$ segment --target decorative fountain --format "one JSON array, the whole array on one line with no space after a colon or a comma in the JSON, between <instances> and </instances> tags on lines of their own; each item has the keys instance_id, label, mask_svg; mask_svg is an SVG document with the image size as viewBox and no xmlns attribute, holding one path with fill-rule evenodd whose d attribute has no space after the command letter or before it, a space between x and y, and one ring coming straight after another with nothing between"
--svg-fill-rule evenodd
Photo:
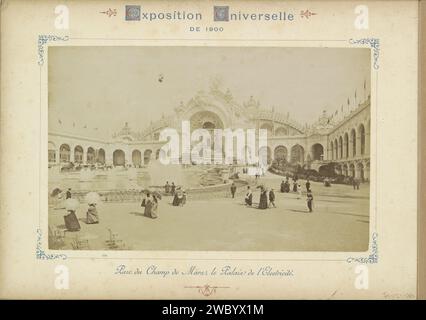
<instances>
[{"instance_id":1,"label":"decorative fountain","mask_svg":"<svg viewBox=\"0 0 426 320\"><path fill-rule=\"evenodd\" d=\"M189 182L183 171L186 170L181 166L183 165L175 164L164 165L158 160L152 160L148 165L147 169L148 181L149 187L163 187L168 180L169 183L173 182L177 185L188 186Z\"/></svg>"}]
</instances>

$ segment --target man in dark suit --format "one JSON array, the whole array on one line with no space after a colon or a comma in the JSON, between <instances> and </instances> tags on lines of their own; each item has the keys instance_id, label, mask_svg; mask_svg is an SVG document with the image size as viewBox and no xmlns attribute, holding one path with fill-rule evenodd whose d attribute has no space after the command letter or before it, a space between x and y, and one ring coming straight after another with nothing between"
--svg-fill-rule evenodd
<instances>
[{"instance_id":1,"label":"man in dark suit","mask_svg":"<svg viewBox=\"0 0 426 320\"><path fill-rule=\"evenodd\" d=\"M232 198L236 197L235 196L235 195L237 188L234 182L233 182L230 189L231 191Z\"/></svg>"},{"instance_id":2,"label":"man in dark suit","mask_svg":"<svg viewBox=\"0 0 426 320\"><path fill-rule=\"evenodd\" d=\"M274 189L271 189L269 193L269 199L270 205L274 207L275 209L276 207L274 201L275 203L275 196Z\"/></svg>"},{"instance_id":3,"label":"man in dark suit","mask_svg":"<svg viewBox=\"0 0 426 320\"><path fill-rule=\"evenodd\" d=\"M309 179L307 179L306 186L306 191L309 192L310 190L310 184L311 186Z\"/></svg>"}]
</instances>

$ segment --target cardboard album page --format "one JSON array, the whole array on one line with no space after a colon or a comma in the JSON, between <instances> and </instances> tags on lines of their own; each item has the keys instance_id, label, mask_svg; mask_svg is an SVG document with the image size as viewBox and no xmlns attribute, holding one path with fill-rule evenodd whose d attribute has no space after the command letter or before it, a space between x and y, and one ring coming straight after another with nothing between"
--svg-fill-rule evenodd
<instances>
[{"instance_id":1,"label":"cardboard album page","mask_svg":"<svg viewBox=\"0 0 426 320\"><path fill-rule=\"evenodd\" d=\"M0 298L46 299L89 298L151 299L168 298L193 299L417 299L418 57L419 14L418 1L132 1L36 1L2 0L1 5L1 75Z\"/></svg>"}]
</instances>

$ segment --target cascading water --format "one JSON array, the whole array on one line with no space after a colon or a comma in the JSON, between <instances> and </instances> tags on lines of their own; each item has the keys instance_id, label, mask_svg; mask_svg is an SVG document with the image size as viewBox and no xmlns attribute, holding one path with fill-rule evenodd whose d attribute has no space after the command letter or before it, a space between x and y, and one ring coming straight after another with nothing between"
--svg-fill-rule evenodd
<instances>
[{"instance_id":1,"label":"cascading water","mask_svg":"<svg viewBox=\"0 0 426 320\"><path fill-rule=\"evenodd\" d=\"M173 181L175 185L187 186L189 181L185 178L184 169L181 164L169 164L167 165L163 164L158 160L151 160L147 167L148 171L149 179L149 186L164 186L167 181L168 181L170 185Z\"/></svg>"}]
</instances>

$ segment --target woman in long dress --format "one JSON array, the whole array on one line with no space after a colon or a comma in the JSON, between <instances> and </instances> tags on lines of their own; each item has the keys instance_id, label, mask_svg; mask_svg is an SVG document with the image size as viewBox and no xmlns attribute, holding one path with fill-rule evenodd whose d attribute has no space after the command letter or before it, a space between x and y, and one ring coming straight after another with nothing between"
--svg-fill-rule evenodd
<instances>
[{"instance_id":1,"label":"woman in long dress","mask_svg":"<svg viewBox=\"0 0 426 320\"><path fill-rule=\"evenodd\" d=\"M285 181L285 192L288 193L290 192L290 183L288 179Z\"/></svg>"},{"instance_id":2,"label":"woman in long dress","mask_svg":"<svg viewBox=\"0 0 426 320\"><path fill-rule=\"evenodd\" d=\"M267 209L268 207L268 202L267 191L264 187L263 189L262 187L260 195L260 199L258 208L261 209Z\"/></svg>"},{"instance_id":3,"label":"woman in long dress","mask_svg":"<svg viewBox=\"0 0 426 320\"><path fill-rule=\"evenodd\" d=\"M293 192L297 192L298 184L297 185L297 180L294 180L293 183Z\"/></svg>"},{"instance_id":4,"label":"woman in long dress","mask_svg":"<svg viewBox=\"0 0 426 320\"><path fill-rule=\"evenodd\" d=\"M158 217L157 213L158 209L158 200L154 194L153 197L151 211L151 216L149 216L153 219L157 218Z\"/></svg>"},{"instance_id":5,"label":"woman in long dress","mask_svg":"<svg viewBox=\"0 0 426 320\"><path fill-rule=\"evenodd\" d=\"M283 193L285 192L286 185L284 181L284 179L281 183L280 188L280 192Z\"/></svg>"},{"instance_id":6,"label":"woman in long dress","mask_svg":"<svg viewBox=\"0 0 426 320\"><path fill-rule=\"evenodd\" d=\"M172 204L174 206L179 206L181 201L181 200L177 192L173 194L175 195L174 196Z\"/></svg>"},{"instance_id":7,"label":"woman in long dress","mask_svg":"<svg viewBox=\"0 0 426 320\"><path fill-rule=\"evenodd\" d=\"M185 191L182 192L182 197L180 203L181 206L183 207L186 203L187 196Z\"/></svg>"},{"instance_id":8,"label":"woman in long dress","mask_svg":"<svg viewBox=\"0 0 426 320\"><path fill-rule=\"evenodd\" d=\"M151 214L153 205L153 201L149 193L148 193L142 203L142 205L144 208L144 216L149 217L151 217Z\"/></svg>"},{"instance_id":9,"label":"woman in long dress","mask_svg":"<svg viewBox=\"0 0 426 320\"><path fill-rule=\"evenodd\" d=\"M297 187L297 192L298 194L297 199L300 199L302 196L302 189L300 184L298 184Z\"/></svg>"},{"instance_id":10,"label":"woman in long dress","mask_svg":"<svg viewBox=\"0 0 426 320\"><path fill-rule=\"evenodd\" d=\"M248 206L252 206L252 193L249 185L247 188L247 192L245 198L245 204Z\"/></svg>"},{"instance_id":11,"label":"woman in long dress","mask_svg":"<svg viewBox=\"0 0 426 320\"><path fill-rule=\"evenodd\" d=\"M87 213L87 218L86 223L89 224L95 224L99 223L99 217L97 211L96 204L89 204L89 207Z\"/></svg>"},{"instance_id":12,"label":"woman in long dress","mask_svg":"<svg viewBox=\"0 0 426 320\"><path fill-rule=\"evenodd\" d=\"M81 228L77 217L75 213L75 210L69 210L71 209L67 210L68 214L64 216L64 220L67 231L80 231Z\"/></svg>"}]
</instances>

